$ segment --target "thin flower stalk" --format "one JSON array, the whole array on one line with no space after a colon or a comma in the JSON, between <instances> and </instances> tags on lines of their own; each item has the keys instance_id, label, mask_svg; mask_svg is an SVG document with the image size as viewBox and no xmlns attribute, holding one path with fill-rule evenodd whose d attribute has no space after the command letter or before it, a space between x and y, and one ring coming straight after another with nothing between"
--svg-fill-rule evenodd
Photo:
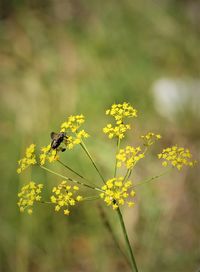
<instances>
[{"instance_id":1,"label":"thin flower stalk","mask_svg":"<svg viewBox=\"0 0 200 272\"><path fill-rule=\"evenodd\" d=\"M138 186L146 184L153 181L156 181L161 177L165 175L171 171L173 169L171 168L167 170L158 175L156 175L152 177L146 179L133 185L132 187L134 187L134 188Z\"/></svg>"},{"instance_id":2,"label":"thin flower stalk","mask_svg":"<svg viewBox=\"0 0 200 272\"><path fill-rule=\"evenodd\" d=\"M118 208L117 211L118 216L122 229L124 237L127 247L127 248L129 255L131 263L131 267L133 272L138 272L138 270L134 255L131 247L127 232L123 218L122 214L120 210L120 208Z\"/></svg>"},{"instance_id":3,"label":"thin flower stalk","mask_svg":"<svg viewBox=\"0 0 200 272\"><path fill-rule=\"evenodd\" d=\"M129 259L122 248L122 246L119 242L116 236L106 214L102 206L100 205L98 206L101 218L106 229L107 229L111 236L113 240L116 245L116 246L121 253L125 259L128 265L130 265L130 261Z\"/></svg>"},{"instance_id":4,"label":"thin flower stalk","mask_svg":"<svg viewBox=\"0 0 200 272\"><path fill-rule=\"evenodd\" d=\"M120 147L120 139L118 136L117 143L116 156L115 163L114 176L115 177L116 177L117 171L117 161L118 163L117 155L119 151Z\"/></svg>"},{"instance_id":5,"label":"thin flower stalk","mask_svg":"<svg viewBox=\"0 0 200 272\"><path fill-rule=\"evenodd\" d=\"M76 171L74 170L70 167L62 162L63 161L58 160L59 163L70 171L72 172L81 178L85 180L87 180L87 179Z\"/></svg>"},{"instance_id":6,"label":"thin flower stalk","mask_svg":"<svg viewBox=\"0 0 200 272\"><path fill-rule=\"evenodd\" d=\"M94 167L98 173L101 178L104 184L105 182L105 180L101 173L92 157L83 141L82 140L80 144L82 148L86 153L88 157L92 163Z\"/></svg>"},{"instance_id":7,"label":"thin flower stalk","mask_svg":"<svg viewBox=\"0 0 200 272\"><path fill-rule=\"evenodd\" d=\"M104 183L105 183L105 180L100 172L93 159L92 158L92 157L84 144L82 140L81 146L86 153L88 157L89 157L96 170L100 176ZM109 229L114 241L121 252L123 252L116 237L115 236L114 231L112 229L111 225L109 225ZM120 143L120 139L118 138L117 146L117 150L119 149ZM116 158L115 167L115 174L116 176L117 164L117 160ZM105 221L108 223L108 220ZM125 259L127 260L126 256ZM122 220L124 219L122 218L121 218ZM122 253L123 255L125 254L123 253ZM125 224L124 227L125 229ZM132 254L133 256L133 253Z\"/></svg>"},{"instance_id":8,"label":"thin flower stalk","mask_svg":"<svg viewBox=\"0 0 200 272\"><path fill-rule=\"evenodd\" d=\"M91 201L100 199L101 198L97 195L93 196L83 197L83 199L81 200L87 201Z\"/></svg>"},{"instance_id":9,"label":"thin flower stalk","mask_svg":"<svg viewBox=\"0 0 200 272\"><path fill-rule=\"evenodd\" d=\"M100 188L93 186L90 185L76 180L65 176L54 171L50 169L49 169L46 167L40 165L41 168L53 174L65 179L78 184L89 188L95 190L102 192L102 190Z\"/></svg>"},{"instance_id":10,"label":"thin flower stalk","mask_svg":"<svg viewBox=\"0 0 200 272\"><path fill-rule=\"evenodd\" d=\"M138 271L134 255L130 244L127 232L123 218L119 207L116 203L116 199L113 199L113 208L114 210L116 206L116 209L120 223L123 233L126 245L129 253L130 259L128 262L131 266L133 272L138 272ZM120 137L118 137L117 144L115 160L114 179L116 179L117 171L117 165L118 161L117 154L119 153L120 145ZM112 229L110 230L112 237L113 235L113 239L122 253L124 256L124 254L119 245L117 239L115 242L115 236L112 230ZM131 171L132 170L128 169L127 174L124 178L122 180L124 184L128 178ZM109 229L110 227L109 222L106 222L108 227ZM118 200L124 201L122 197ZM125 193L125 194L129 195L126 193ZM125 258L126 260L128 259L126 258Z\"/></svg>"}]
</instances>

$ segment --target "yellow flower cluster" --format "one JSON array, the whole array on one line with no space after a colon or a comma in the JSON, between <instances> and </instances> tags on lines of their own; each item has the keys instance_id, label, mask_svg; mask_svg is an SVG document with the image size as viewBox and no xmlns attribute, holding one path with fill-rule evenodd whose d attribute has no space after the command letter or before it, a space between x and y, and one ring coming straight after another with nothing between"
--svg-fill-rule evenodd
<instances>
[{"instance_id":1,"label":"yellow flower cluster","mask_svg":"<svg viewBox=\"0 0 200 272\"><path fill-rule=\"evenodd\" d=\"M124 118L129 117L137 117L137 110L132 107L129 103L124 102L123 104L113 104L111 107L111 109L106 110L106 115L109 115L113 116L118 123L116 124L118 124L122 123Z\"/></svg>"},{"instance_id":2,"label":"yellow flower cluster","mask_svg":"<svg viewBox=\"0 0 200 272\"><path fill-rule=\"evenodd\" d=\"M123 104L114 104L110 107L112 108L106 111L106 115L110 115L110 116L114 117L115 121L115 125L109 124L104 128L103 127L103 132L109 135L107 136L111 139L115 137L119 138L120 139L124 138L125 134L126 131L131 128L130 125L131 124L126 124L125 121L126 118L137 117L137 110L132 107L129 103L124 102Z\"/></svg>"},{"instance_id":3,"label":"yellow flower cluster","mask_svg":"<svg viewBox=\"0 0 200 272\"><path fill-rule=\"evenodd\" d=\"M117 167L121 167L123 162L127 168L128 169L130 169L134 167L137 162L145 156L143 152L142 152L140 147L135 147L137 148L130 146L126 146L126 148L124 149L120 149L118 154L116 155L117 163Z\"/></svg>"},{"instance_id":4,"label":"yellow flower cluster","mask_svg":"<svg viewBox=\"0 0 200 272\"><path fill-rule=\"evenodd\" d=\"M122 182L124 181L124 177L119 177L117 178L113 178L108 180L104 186L102 186L102 190L105 191L101 193L100 196L106 203L108 206L112 205L112 207L114 210L118 208L120 206L118 205L123 205L126 203L127 203L129 207L135 206L133 201L129 201L127 200L130 196L133 197L135 196L135 192L133 190L129 192L128 191L132 185L132 182L130 181Z\"/></svg>"},{"instance_id":5,"label":"yellow flower cluster","mask_svg":"<svg viewBox=\"0 0 200 272\"><path fill-rule=\"evenodd\" d=\"M67 183L67 181L62 181L58 186L53 188L52 192L54 193L51 197L51 202L55 204L55 211L60 211L62 207L65 215L69 215L70 213L69 209L67 208L70 206L74 206L75 204L83 199L83 197L79 195L77 195L77 190L78 192L79 188L78 186L72 186Z\"/></svg>"},{"instance_id":6,"label":"yellow flower cluster","mask_svg":"<svg viewBox=\"0 0 200 272\"><path fill-rule=\"evenodd\" d=\"M61 124L61 132L66 132L69 128L72 132L76 133L77 131L80 127L85 121L85 117L81 114L82 115L69 116L67 120L66 122L65 120L65 122Z\"/></svg>"},{"instance_id":7,"label":"yellow flower cluster","mask_svg":"<svg viewBox=\"0 0 200 272\"><path fill-rule=\"evenodd\" d=\"M68 137L66 146L67 146L68 149L71 149L76 145L80 144L82 139L84 138L88 138L89 136L90 135L83 130L82 130L78 132L77 132L75 137L71 136Z\"/></svg>"},{"instance_id":8,"label":"yellow flower cluster","mask_svg":"<svg viewBox=\"0 0 200 272\"><path fill-rule=\"evenodd\" d=\"M34 202L40 201L41 199L41 191L43 187L43 184L38 184L38 186L35 182L31 181L26 185L22 187L20 193L18 193L19 200L17 204L18 204L20 211L20 212L24 212L27 209L28 214L32 214Z\"/></svg>"},{"instance_id":9,"label":"yellow flower cluster","mask_svg":"<svg viewBox=\"0 0 200 272\"><path fill-rule=\"evenodd\" d=\"M18 161L19 167L17 169L17 173L19 174L24 170L31 165L33 165L37 163L36 161L35 150L35 144L31 144L30 146L26 148L25 157Z\"/></svg>"},{"instance_id":10,"label":"yellow flower cluster","mask_svg":"<svg viewBox=\"0 0 200 272\"><path fill-rule=\"evenodd\" d=\"M58 160L59 158L57 150L53 149L51 149L51 145L50 144L46 146L41 148L41 153L39 157L40 159L40 164L42 165L46 164L45 163L47 159L50 163Z\"/></svg>"},{"instance_id":11,"label":"yellow flower cluster","mask_svg":"<svg viewBox=\"0 0 200 272\"><path fill-rule=\"evenodd\" d=\"M71 149L76 145L80 144L82 139L84 138L88 138L89 136L89 134L83 130L78 131L81 126L85 121L85 117L81 114L82 115L77 115L68 117L67 121L61 124L61 132L65 132L66 133L68 137L66 141L64 142L67 148L70 149ZM72 134L74 135L69 135Z\"/></svg>"},{"instance_id":12,"label":"yellow flower cluster","mask_svg":"<svg viewBox=\"0 0 200 272\"><path fill-rule=\"evenodd\" d=\"M160 139L162 138L160 134L156 134L152 132L150 132L145 135L140 137L144 140L144 145L147 146L149 146L155 143L155 141Z\"/></svg>"},{"instance_id":13,"label":"yellow flower cluster","mask_svg":"<svg viewBox=\"0 0 200 272\"><path fill-rule=\"evenodd\" d=\"M191 158L192 156L189 150L182 147L173 146L165 149L163 149L162 153L158 154L158 158L160 159L164 159L162 165L166 167L167 166L170 164L175 167L179 170L181 170L184 165L186 166L193 167L196 162L197 161L192 161Z\"/></svg>"},{"instance_id":14,"label":"yellow flower cluster","mask_svg":"<svg viewBox=\"0 0 200 272\"><path fill-rule=\"evenodd\" d=\"M112 124L107 124L105 128L103 128L103 132L106 134L108 134L109 139L111 139L115 137L118 137L120 139L124 138L125 134L125 133L129 128L130 130L130 125L128 124L120 124L116 126L112 126Z\"/></svg>"}]
</instances>

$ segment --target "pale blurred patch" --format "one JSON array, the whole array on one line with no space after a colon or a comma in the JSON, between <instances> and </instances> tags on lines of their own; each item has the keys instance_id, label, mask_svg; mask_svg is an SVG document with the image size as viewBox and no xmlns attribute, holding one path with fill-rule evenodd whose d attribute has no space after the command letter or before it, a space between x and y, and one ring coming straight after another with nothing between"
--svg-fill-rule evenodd
<instances>
[{"instance_id":1,"label":"pale blurred patch","mask_svg":"<svg viewBox=\"0 0 200 272\"><path fill-rule=\"evenodd\" d=\"M186 79L188 78L183 79L161 78L154 82L152 87L154 98L156 108L159 113L168 119L173 120L174 116L180 112L187 108L196 116L200 117L200 109L199 105L200 101L200 79Z\"/></svg>"}]
</instances>

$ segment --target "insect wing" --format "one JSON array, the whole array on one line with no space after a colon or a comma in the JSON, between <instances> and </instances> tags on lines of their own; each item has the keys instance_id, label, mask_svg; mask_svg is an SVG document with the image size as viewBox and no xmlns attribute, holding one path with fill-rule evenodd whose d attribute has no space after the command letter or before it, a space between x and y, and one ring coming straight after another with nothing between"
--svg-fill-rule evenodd
<instances>
[{"instance_id":1,"label":"insect wing","mask_svg":"<svg viewBox=\"0 0 200 272\"><path fill-rule=\"evenodd\" d=\"M56 138L58 135L58 133L52 132L51 132L50 136L52 140Z\"/></svg>"}]
</instances>

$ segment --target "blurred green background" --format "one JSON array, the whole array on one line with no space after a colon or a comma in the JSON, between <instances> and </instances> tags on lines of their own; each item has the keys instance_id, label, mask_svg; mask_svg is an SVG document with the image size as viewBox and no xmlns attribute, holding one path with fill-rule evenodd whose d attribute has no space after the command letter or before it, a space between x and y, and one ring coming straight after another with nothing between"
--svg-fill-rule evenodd
<instances>
[{"instance_id":1,"label":"blurred green background","mask_svg":"<svg viewBox=\"0 0 200 272\"><path fill-rule=\"evenodd\" d=\"M31 179L43 183L48 187L47 198L53 185L61 180L36 168L30 169L19 176L16 173L17 160L22 157L26 146L33 142L41 146L50 143L50 131L56 131L67 115L83 113L86 117L85 129L91 136L87 141L87 145L105 176L109 178L113 172L113 158L116 145L102 134L102 128L108 121L105 116L105 111L112 103L129 102L139 111L139 116L124 143L137 144L139 135L151 130L162 134L162 140L138 166L133 176L135 182L163 171L156 159L156 155L162 148L176 143L190 148L197 160L199 159L200 141L200 112L199 108L200 96L200 16L200 3L194 0L136 1L126 1L40 0L1 0L0 7L0 156L1 178L0 203L0 271L11 272L100 271L130 271L125 261L115 246L100 217L97 202L88 202L74 209L70 217L65 217L61 214L55 214L52 208L46 205L37 205L31 217L25 214L20 214L16 205L18 188ZM135 207L131 209L123 208L123 213L140 271L145 272L195 272L200 270L200 205L199 166L193 169L186 169L180 173L175 171L157 182L138 187ZM101 182L80 147L62 154L62 160L95 182ZM116 218L111 209L105 210L123 244L120 227ZM72 176L69 172L59 166L53 166L61 173Z\"/></svg>"}]
</instances>

